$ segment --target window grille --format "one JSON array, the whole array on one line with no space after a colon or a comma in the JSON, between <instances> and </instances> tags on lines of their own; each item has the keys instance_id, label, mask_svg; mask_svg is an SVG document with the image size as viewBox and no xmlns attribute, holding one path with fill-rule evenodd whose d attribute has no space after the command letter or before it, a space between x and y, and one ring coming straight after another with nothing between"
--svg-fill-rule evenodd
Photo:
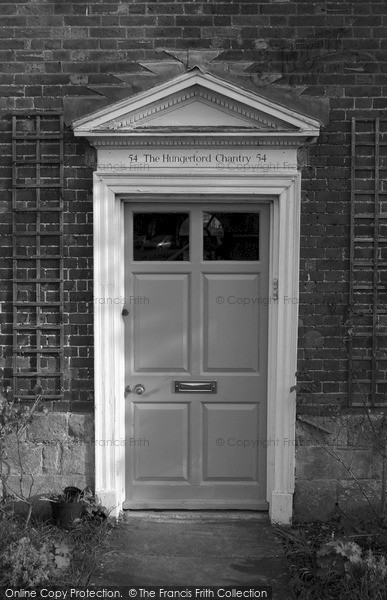
<instances>
[{"instance_id":1,"label":"window grille","mask_svg":"<svg viewBox=\"0 0 387 600\"><path fill-rule=\"evenodd\" d=\"M350 313L348 321L349 337L349 400L352 405L385 406L387 402L387 182L386 178L387 166L387 120L375 118L371 119L352 119L351 164L351 230L350 253Z\"/></svg>"},{"instance_id":2,"label":"window grille","mask_svg":"<svg viewBox=\"0 0 387 600\"><path fill-rule=\"evenodd\" d=\"M13 214L13 396L23 402L34 399L38 393L46 400L63 400L63 349L64 345L63 328L63 181L64 129L63 116L49 111L42 113L14 114L12 120L13 186L12 192Z\"/></svg>"}]
</instances>

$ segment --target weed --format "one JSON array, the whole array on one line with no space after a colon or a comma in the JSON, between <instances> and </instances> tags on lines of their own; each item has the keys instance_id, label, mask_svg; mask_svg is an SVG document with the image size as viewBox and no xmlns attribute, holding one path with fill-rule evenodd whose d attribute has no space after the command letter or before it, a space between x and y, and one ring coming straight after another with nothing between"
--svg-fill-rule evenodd
<instances>
[{"instance_id":1,"label":"weed","mask_svg":"<svg viewBox=\"0 0 387 600\"><path fill-rule=\"evenodd\" d=\"M67 586L86 585L95 566L98 557L111 526L109 518L103 521L85 519L73 526L71 530L67 531L62 530L50 524L44 523L31 519L28 525L14 514L11 507L2 505L0 509L0 527L2 534L0 541L0 588L7 586L16 586L26 588L42 585L49 580L50 585Z\"/></svg>"},{"instance_id":2,"label":"weed","mask_svg":"<svg viewBox=\"0 0 387 600\"><path fill-rule=\"evenodd\" d=\"M368 547L372 539L372 533L366 536L344 536L338 532L336 523L316 523L296 526L290 528L278 527L277 530L281 536L283 541L291 575L291 587L295 597L299 600L352 600L385 600L387 596L387 568L386 557L378 545L373 548ZM356 537L357 543L351 538Z\"/></svg>"}]
</instances>

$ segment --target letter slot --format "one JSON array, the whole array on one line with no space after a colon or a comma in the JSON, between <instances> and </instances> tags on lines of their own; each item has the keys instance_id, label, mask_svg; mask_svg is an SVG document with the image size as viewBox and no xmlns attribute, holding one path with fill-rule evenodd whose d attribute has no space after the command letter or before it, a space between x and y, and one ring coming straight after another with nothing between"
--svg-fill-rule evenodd
<instances>
[{"instance_id":1,"label":"letter slot","mask_svg":"<svg viewBox=\"0 0 387 600\"><path fill-rule=\"evenodd\" d=\"M217 393L217 381L174 381L174 389L175 393Z\"/></svg>"}]
</instances>

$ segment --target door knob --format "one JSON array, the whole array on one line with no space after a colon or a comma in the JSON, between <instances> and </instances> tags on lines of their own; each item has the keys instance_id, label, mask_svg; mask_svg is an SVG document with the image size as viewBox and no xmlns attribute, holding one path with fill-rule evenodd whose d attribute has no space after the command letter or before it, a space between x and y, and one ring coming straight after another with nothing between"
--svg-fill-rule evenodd
<instances>
[{"instance_id":1,"label":"door knob","mask_svg":"<svg viewBox=\"0 0 387 600\"><path fill-rule=\"evenodd\" d=\"M136 384L132 389L128 384L125 389L126 393L133 393L139 395L140 395L144 394L145 390L145 389L144 385L140 384Z\"/></svg>"}]
</instances>

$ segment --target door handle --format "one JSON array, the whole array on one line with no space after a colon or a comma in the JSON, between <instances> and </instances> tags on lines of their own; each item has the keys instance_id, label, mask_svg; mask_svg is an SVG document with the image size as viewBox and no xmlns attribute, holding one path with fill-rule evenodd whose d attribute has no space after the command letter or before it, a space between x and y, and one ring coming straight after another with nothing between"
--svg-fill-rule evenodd
<instances>
[{"instance_id":1,"label":"door handle","mask_svg":"<svg viewBox=\"0 0 387 600\"><path fill-rule=\"evenodd\" d=\"M127 385L125 389L125 392L129 394L129 393L133 393L139 395L143 395L145 391L145 386L142 384L137 384L132 388L131 389L130 385Z\"/></svg>"}]
</instances>

